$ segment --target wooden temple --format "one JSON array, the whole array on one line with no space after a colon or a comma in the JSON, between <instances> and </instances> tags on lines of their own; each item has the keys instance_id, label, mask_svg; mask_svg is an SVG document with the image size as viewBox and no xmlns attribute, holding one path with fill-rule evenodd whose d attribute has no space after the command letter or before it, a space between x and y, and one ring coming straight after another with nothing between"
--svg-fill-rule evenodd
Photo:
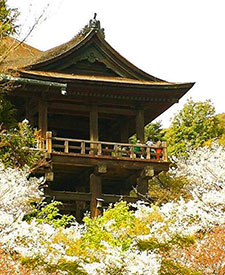
<instances>
[{"instance_id":1,"label":"wooden temple","mask_svg":"<svg viewBox=\"0 0 225 275\"><path fill-rule=\"evenodd\" d=\"M18 110L18 120L28 119L31 124L41 130L42 142L41 146L50 165L45 170L48 187L45 191L46 196L63 202L62 210L71 212L80 220L84 212L90 209L92 217L98 215L100 207L123 199L131 203L148 194L148 179L159 172L168 170L169 165L166 152L166 143L162 143L160 156L156 158L153 148L145 145L144 136L144 126L156 118L176 102L192 87L194 83L171 83L152 76L137 68L123 57L106 42L103 29L101 29L100 22L94 18L89 23L81 32L70 41L64 44L44 52L39 51L23 44L23 52L27 48L30 55L20 54L12 61L18 66L8 73L1 74L1 81L12 81L16 84L13 90L8 93L9 98ZM130 144L127 139L135 133L140 140L140 144ZM134 187L136 191L136 196L130 196L130 192Z\"/></svg>"}]
</instances>

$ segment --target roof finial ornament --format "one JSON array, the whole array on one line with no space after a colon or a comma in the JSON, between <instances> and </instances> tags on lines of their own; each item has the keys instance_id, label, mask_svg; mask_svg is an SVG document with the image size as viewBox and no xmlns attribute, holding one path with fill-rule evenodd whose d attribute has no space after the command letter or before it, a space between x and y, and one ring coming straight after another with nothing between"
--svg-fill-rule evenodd
<instances>
[{"instance_id":1,"label":"roof finial ornament","mask_svg":"<svg viewBox=\"0 0 225 275\"><path fill-rule=\"evenodd\" d=\"M96 19L97 15L97 13L94 13L94 15L93 20L92 18L89 22L89 28L91 29L95 29L96 31L100 31L103 35L104 37L104 29L102 28L101 27L100 21Z\"/></svg>"},{"instance_id":2,"label":"roof finial ornament","mask_svg":"<svg viewBox=\"0 0 225 275\"><path fill-rule=\"evenodd\" d=\"M81 33L85 35L86 34L92 30L95 30L96 32L100 31L104 38L105 36L103 27L102 29L101 26L100 21L96 19L97 15L97 13L94 13L94 15L93 19L90 20L88 25L87 25L82 29Z\"/></svg>"},{"instance_id":3,"label":"roof finial ornament","mask_svg":"<svg viewBox=\"0 0 225 275\"><path fill-rule=\"evenodd\" d=\"M92 18L89 22L89 27L97 30L100 30L100 21L98 20L96 20L97 14L98 13L94 13L94 15L93 20Z\"/></svg>"}]
</instances>

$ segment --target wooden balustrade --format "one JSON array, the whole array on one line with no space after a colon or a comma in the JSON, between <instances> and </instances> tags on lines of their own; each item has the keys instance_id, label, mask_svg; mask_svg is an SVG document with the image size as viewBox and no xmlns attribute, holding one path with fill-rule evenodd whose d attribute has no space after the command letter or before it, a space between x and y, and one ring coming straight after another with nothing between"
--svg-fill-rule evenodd
<instances>
[{"instance_id":1,"label":"wooden balustrade","mask_svg":"<svg viewBox=\"0 0 225 275\"><path fill-rule=\"evenodd\" d=\"M149 146L141 144L117 143L113 142L93 141L67 138L53 137L51 132L46 132L46 149L47 153L58 152L63 152L68 154L73 153L84 155L105 156L111 157L113 158L117 157L122 158L141 159L163 161L167 161L167 154L166 141L162 142L162 146L158 147L153 145Z\"/></svg>"}]
</instances>

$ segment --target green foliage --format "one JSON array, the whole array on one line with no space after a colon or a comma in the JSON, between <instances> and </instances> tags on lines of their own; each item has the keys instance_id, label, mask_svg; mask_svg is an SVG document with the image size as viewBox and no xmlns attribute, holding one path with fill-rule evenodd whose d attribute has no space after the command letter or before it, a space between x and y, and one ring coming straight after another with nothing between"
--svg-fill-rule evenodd
<instances>
[{"instance_id":1,"label":"green foliage","mask_svg":"<svg viewBox=\"0 0 225 275\"><path fill-rule=\"evenodd\" d=\"M48 273L46 274L53 274L55 271L57 275L58 273L58 271L63 271L68 273L65 274L78 275L85 275L87 274L83 271L81 269L78 263L74 262L71 262L63 261L60 263L55 265L46 263L42 258L38 257L34 258L24 257L21 260L21 264L26 267L33 270L38 269L41 267Z\"/></svg>"},{"instance_id":2,"label":"green foliage","mask_svg":"<svg viewBox=\"0 0 225 275\"><path fill-rule=\"evenodd\" d=\"M15 33L17 26L15 25L15 21L18 15L18 13L16 9L12 9L7 6L7 1L3 0L1 0L0 3L0 40L5 36Z\"/></svg>"},{"instance_id":3,"label":"green foliage","mask_svg":"<svg viewBox=\"0 0 225 275\"><path fill-rule=\"evenodd\" d=\"M160 243L157 239L153 238L146 240L139 240L137 244L139 249L143 251L148 250L152 251L157 249L158 250L165 252L169 251L171 248L170 244L168 243Z\"/></svg>"},{"instance_id":4,"label":"green foliage","mask_svg":"<svg viewBox=\"0 0 225 275\"><path fill-rule=\"evenodd\" d=\"M170 241L161 243L156 239L155 238L151 238L147 240L139 240L137 244L138 244L138 248L143 251L145 250L149 250L152 251L157 249L158 250L162 252L167 252L175 248L176 247L181 248L188 247L195 243L195 238L192 236L183 236L175 235L177 236L173 236L173 237Z\"/></svg>"},{"instance_id":5,"label":"green foliage","mask_svg":"<svg viewBox=\"0 0 225 275\"><path fill-rule=\"evenodd\" d=\"M76 262L66 262L66 261L57 265L53 265L46 268L46 271L51 273L59 270L67 272L66 274L75 275L84 275L88 274L84 272Z\"/></svg>"},{"instance_id":6,"label":"green foliage","mask_svg":"<svg viewBox=\"0 0 225 275\"><path fill-rule=\"evenodd\" d=\"M185 187L186 186L188 182L186 178L182 177L176 177L172 174L168 172L168 173L161 172L161 173L149 180L149 196L155 199L155 204L157 205L161 205L162 203L166 203L170 201L174 201L178 200L181 196L185 199L187 199L191 198L191 195Z\"/></svg>"},{"instance_id":7,"label":"green foliage","mask_svg":"<svg viewBox=\"0 0 225 275\"><path fill-rule=\"evenodd\" d=\"M38 150L31 150L31 148L35 148L37 144L38 136L38 131L31 128L31 127L27 121L23 121L22 123L18 123L18 127L7 131L3 130L0 134L0 158L3 163L6 167L14 167L21 168L27 165L31 169L38 165L38 162L40 162L42 157L42 153Z\"/></svg>"},{"instance_id":8,"label":"green foliage","mask_svg":"<svg viewBox=\"0 0 225 275\"><path fill-rule=\"evenodd\" d=\"M16 126L16 121L14 117L16 111L12 104L6 99L4 94L1 88L0 89L0 129L9 129Z\"/></svg>"},{"instance_id":9,"label":"green foliage","mask_svg":"<svg viewBox=\"0 0 225 275\"><path fill-rule=\"evenodd\" d=\"M32 258L26 257L22 257L21 260L21 264L26 267L28 268L35 269L39 267L39 266L43 266L45 263L42 258L38 257Z\"/></svg>"},{"instance_id":10,"label":"green foliage","mask_svg":"<svg viewBox=\"0 0 225 275\"><path fill-rule=\"evenodd\" d=\"M24 219L28 222L29 222L34 219L38 223L45 223L53 225L55 228L64 227L70 226L75 220L74 216L62 215L59 212L59 210L57 206L62 205L62 203L57 201L55 201L48 204L45 202L40 203L42 204L37 205L33 205L33 212L25 216Z\"/></svg>"},{"instance_id":11,"label":"green foliage","mask_svg":"<svg viewBox=\"0 0 225 275\"><path fill-rule=\"evenodd\" d=\"M168 147L168 154L178 156L187 156L186 151L187 147L196 147L203 146L205 142L213 138L220 137L221 133L218 120L215 116L215 109L210 100L206 100L205 102L195 102L192 100L188 100L181 111L173 118L172 125L167 129L165 137L167 141Z\"/></svg>"},{"instance_id":12,"label":"green foliage","mask_svg":"<svg viewBox=\"0 0 225 275\"><path fill-rule=\"evenodd\" d=\"M191 269L181 266L183 265L178 264L171 260L164 259L163 261L162 259L162 264L160 274L163 275L203 275L202 273L190 270Z\"/></svg>"},{"instance_id":13,"label":"green foliage","mask_svg":"<svg viewBox=\"0 0 225 275\"><path fill-rule=\"evenodd\" d=\"M87 233L83 237L82 242L84 247L87 247L95 249L100 249L105 246L101 242L104 241L113 246L121 246L125 250L128 248L132 240L130 234L131 230L134 226L134 217L128 207L126 202L122 202L116 203L113 208L112 205L104 212L103 216L95 217L97 218L92 219L87 215L83 220L87 227Z\"/></svg>"},{"instance_id":14,"label":"green foliage","mask_svg":"<svg viewBox=\"0 0 225 275\"><path fill-rule=\"evenodd\" d=\"M153 141L161 140L161 142L164 138L164 130L163 132L161 121L158 121L154 123L149 123L149 124L145 126L145 141L148 141L146 140L151 139Z\"/></svg>"},{"instance_id":15,"label":"green foliage","mask_svg":"<svg viewBox=\"0 0 225 275\"><path fill-rule=\"evenodd\" d=\"M163 132L161 121L157 121L159 122L153 122L146 125L144 130L145 142L149 139L153 140L151 141L163 140L164 138L164 130ZM137 139L136 134L129 138L129 141L132 143L136 143Z\"/></svg>"},{"instance_id":16,"label":"green foliage","mask_svg":"<svg viewBox=\"0 0 225 275\"><path fill-rule=\"evenodd\" d=\"M221 135L219 139L219 143L224 146L225 146L225 113L220 114L216 115L217 120L218 118L220 130L222 134Z\"/></svg>"}]
</instances>

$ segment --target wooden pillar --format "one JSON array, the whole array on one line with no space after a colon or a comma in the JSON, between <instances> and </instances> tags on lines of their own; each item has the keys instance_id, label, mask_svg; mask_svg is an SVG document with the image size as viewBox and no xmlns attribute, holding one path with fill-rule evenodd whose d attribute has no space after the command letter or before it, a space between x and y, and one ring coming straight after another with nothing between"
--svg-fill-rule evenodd
<instances>
[{"instance_id":1,"label":"wooden pillar","mask_svg":"<svg viewBox=\"0 0 225 275\"><path fill-rule=\"evenodd\" d=\"M83 216L84 218L84 214L87 210L86 203L86 201L77 201L75 202L76 204L76 211L75 209L76 217L77 221L82 222ZM77 189L78 192L82 192L85 193L86 191L85 186L81 186L79 185Z\"/></svg>"},{"instance_id":2,"label":"wooden pillar","mask_svg":"<svg viewBox=\"0 0 225 275\"><path fill-rule=\"evenodd\" d=\"M40 100L39 103L38 114L39 112L38 121L38 126L41 131L41 137L44 138L46 137L47 127L47 102L43 100Z\"/></svg>"},{"instance_id":3,"label":"wooden pillar","mask_svg":"<svg viewBox=\"0 0 225 275\"><path fill-rule=\"evenodd\" d=\"M137 138L139 138L141 143L142 143L146 142L144 140L144 111L143 109L139 109L138 111L137 109L136 120L136 132Z\"/></svg>"},{"instance_id":4,"label":"wooden pillar","mask_svg":"<svg viewBox=\"0 0 225 275\"><path fill-rule=\"evenodd\" d=\"M167 146L166 141L164 141L162 142L163 152L163 159L164 161L168 161L167 152Z\"/></svg>"},{"instance_id":5,"label":"wooden pillar","mask_svg":"<svg viewBox=\"0 0 225 275\"><path fill-rule=\"evenodd\" d=\"M31 111L32 111L31 108L30 103L30 99L28 98L27 97L25 105L25 109L26 117L25 117L29 122L30 125L34 127L34 118Z\"/></svg>"},{"instance_id":6,"label":"wooden pillar","mask_svg":"<svg viewBox=\"0 0 225 275\"><path fill-rule=\"evenodd\" d=\"M136 188L139 195L139 193L143 195L149 194L148 193L148 178L144 178L140 177L138 178L137 179L137 186Z\"/></svg>"},{"instance_id":7,"label":"wooden pillar","mask_svg":"<svg viewBox=\"0 0 225 275\"><path fill-rule=\"evenodd\" d=\"M143 195L149 194L148 193L149 189L148 180L152 178L154 175L154 171L153 167L149 166L147 166L141 171L140 175L137 179L137 192Z\"/></svg>"},{"instance_id":8,"label":"wooden pillar","mask_svg":"<svg viewBox=\"0 0 225 275\"><path fill-rule=\"evenodd\" d=\"M99 215L99 210L97 208L97 198L101 198L102 192L102 188L101 179L100 175L96 175L92 173L91 175L90 173L90 191L92 195L91 198L90 211L91 209L91 217L93 218Z\"/></svg>"},{"instance_id":9,"label":"wooden pillar","mask_svg":"<svg viewBox=\"0 0 225 275\"><path fill-rule=\"evenodd\" d=\"M135 172L133 175L129 176L126 180L124 185L123 186L125 189L123 193L126 195L129 195L134 192L133 188L136 184L136 182L137 176Z\"/></svg>"},{"instance_id":10,"label":"wooden pillar","mask_svg":"<svg viewBox=\"0 0 225 275\"><path fill-rule=\"evenodd\" d=\"M123 143L128 143L128 139L129 133L128 135L129 130L128 132L128 127L129 125L127 120L126 120L122 122L120 126L120 141Z\"/></svg>"},{"instance_id":11,"label":"wooden pillar","mask_svg":"<svg viewBox=\"0 0 225 275\"><path fill-rule=\"evenodd\" d=\"M92 106L90 113L90 118L89 122L90 130L90 140L93 141L98 141L99 137L98 128L98 113L97 108L96 106Z\"/></svg>"}]
</instances>

